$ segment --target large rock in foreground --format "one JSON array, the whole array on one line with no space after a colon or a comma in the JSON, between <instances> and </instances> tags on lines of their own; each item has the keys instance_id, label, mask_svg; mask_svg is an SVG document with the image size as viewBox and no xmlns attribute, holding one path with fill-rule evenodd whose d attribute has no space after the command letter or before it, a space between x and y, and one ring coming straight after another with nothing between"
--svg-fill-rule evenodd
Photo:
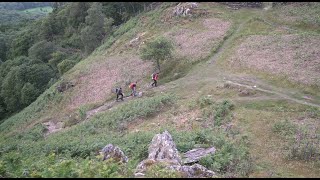
<instances>
[{"instance_id":1,"label":"large rock in foreground","mask_svg":"<svg viewBox=\"0 0 320 180\"><path fill-rule=\"evenodd\" d=\"M214 177L215 173L198 164L195 164L191 166L183 165L177 149L172 137L168 131L163 132L165 133L155 135L153 138L148 150L149 154L148 158L139 163L136 169L135 176L138 177L143 177L148 168L152 165L159 163L164 164L167 169L174 170L180 172L183 177ZM189 154L189 161L193 161L198 159L203 153L198 152L207 152L211 153L215 151L215 148L205 151L202 149L194 150L187 154L187 157ZM204 153L207 154L209 153Z\"/></svg>"}]
</instances>

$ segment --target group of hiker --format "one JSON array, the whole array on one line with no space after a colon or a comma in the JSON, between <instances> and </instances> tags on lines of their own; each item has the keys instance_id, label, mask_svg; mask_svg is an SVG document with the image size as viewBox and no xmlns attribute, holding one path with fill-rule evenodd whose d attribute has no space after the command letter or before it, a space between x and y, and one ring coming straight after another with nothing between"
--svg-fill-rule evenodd
<instances>
[{"instance_id":1,"label":"group of hiker","mask_svg":"<svg viewBox=\"0 0 320 180\"><path fill-rule=\"evenodd\" d=\"M130 96L135 96L137 95L136 90L137 85L137 81L135 82L130 83L129 88L130 88L132 92L131 92ZM116 88L116 92L117 98L116 96L116 101L120 100L119 99L123 101L124 96L122 90L122 88L120 87L118 88ZM159 73L157 72L155 73L153 73L152 76L153 84L152 82L151 86L154 87L152 86L157 87L157 82L159 75Z\"/></svg>"}]
</instances>

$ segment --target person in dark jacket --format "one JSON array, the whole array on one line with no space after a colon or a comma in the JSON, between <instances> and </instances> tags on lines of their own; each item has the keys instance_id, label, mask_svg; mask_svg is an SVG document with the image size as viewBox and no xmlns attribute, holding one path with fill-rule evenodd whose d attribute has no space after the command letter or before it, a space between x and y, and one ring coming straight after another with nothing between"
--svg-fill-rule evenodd
<instances>
[{"instance_id":1,"label":"person in dark jacket","mask_svg":"<svg viewBox=\"0 0 320 180\"><path fill-rule=\"evenodd\" d=\"M122 97L120 98L123 102L123 97L122 88L120 87L121 88L116 88L116 94L117 96L116 101L118 101L120 95Z\"/></svg>"}]
</instances>

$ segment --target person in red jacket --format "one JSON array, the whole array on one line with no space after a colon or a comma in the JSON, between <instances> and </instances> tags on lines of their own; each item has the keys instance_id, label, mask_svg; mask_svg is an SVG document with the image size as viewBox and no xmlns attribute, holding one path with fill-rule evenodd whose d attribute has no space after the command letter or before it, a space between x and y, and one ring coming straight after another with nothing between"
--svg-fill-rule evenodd
<instances>
[{"instance_id":1,"label":"person in red jacket","mask_svg":"<svg viewBox=\"0 0 320 180\"><path fill-rule=\"evenodd\" d=\"M132 91L131 96L136 96L136 86L137 82L133 83L132 82L129 86L129 87Z\"/></svg>"},{"instance_id":2,"label":"person in red jacket","mask_svg":"<svg viewBox=\"0 0 320 180\"><path fill-rule=\"evenodd\" d=\"M152 76L152 80L154 81L151 85L153 86L154 84L156 88L157 85L157 82L159 74L160 73L153 73Z\"/></svg>"}]
</instances>

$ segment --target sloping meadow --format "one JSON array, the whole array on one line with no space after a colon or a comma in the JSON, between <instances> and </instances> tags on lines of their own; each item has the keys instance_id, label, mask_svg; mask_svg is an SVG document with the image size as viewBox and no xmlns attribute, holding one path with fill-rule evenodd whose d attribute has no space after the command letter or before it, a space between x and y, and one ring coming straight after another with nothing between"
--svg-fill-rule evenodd
<instances>
[{"instance_id":1,"label":"sloping meadow","mask_svg":"<svg viewBox=\"0 0 320 180\"><path fill-rule=\"evenodd\" d=\"M237 48L234 54L229 60L234 67L244 67L251 68L273 74L280 75L286 75L289 80L308 85L313 85L320 86L320 51L319 53L320 45L320 36L316 35L308 35L291 34L287 35L252 35L245 39Z\"/></svg>"}]
</instances>

